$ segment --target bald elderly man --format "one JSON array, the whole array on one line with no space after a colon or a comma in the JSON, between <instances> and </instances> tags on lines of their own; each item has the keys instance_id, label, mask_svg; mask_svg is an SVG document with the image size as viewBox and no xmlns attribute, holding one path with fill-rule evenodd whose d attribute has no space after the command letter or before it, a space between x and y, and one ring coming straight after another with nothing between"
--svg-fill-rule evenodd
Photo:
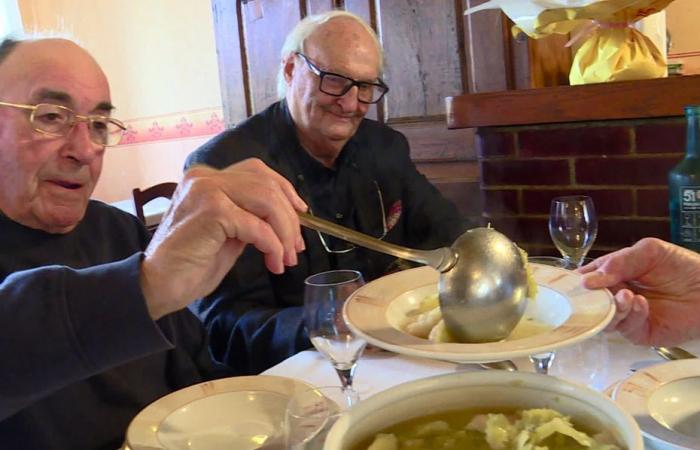
<instances>
[{"instance_id":1,"label":"bald elderly man","mask_svg":"<svg viewBox=\"0 0 700 450\"><path fill-rule=\"evenodd\" d=\"M92 57L71 41L56 39L25 41L4 40L0 47L0 302L0 447L10 449L115 449L121 446L128 423L144 406L173 391L232 371L212 364L205 335L199 321L184 306L213 290L239 257L247 243L254 245L264 256L265 266L275 274L297 261L296 253L304 248L295 211L307 209L289 183L258 160L248 160L222 171L201 167L187 172L175 193L172 206L149 245L146 229L132 216L90 198L101 172L104 151L118 142L125 125L111 117L112 106L107 78Z\"/></svg>"},{"instance_id":2,"label":"bald elderly man","mask_svg":"<svg viewBox=\"0 0 700 450\"><path fill-rule=\"evenodd\" d=\"M391 93L381 77L383 62L382 49L373 30L357 16L344 11L332 11L305 18L289 34L282 49L278 89L280 100L258 114L217 136L190 156L188 166L200 164L221 168L250 157L259 158L290 181L316 215L392 243L416 248L429 249L451 244L467 227L454 207L417 170L410 158L408 142L402 134L385 125L365 118L370 106ZM223 362L242 357L249 364L242 373L255 374L311 345L303 327L302 312L304 281L309 275L333 269L353 269L361 271L368 281L407 266L386 255L354 246L311 230L303 229L306 251L299 256L299 265L281 275L266 270L260 253L252 248L245 250L241 260L213 294L192 306L206 324L210 334L214 356ZM398 86L396 95L405 95Z\"/></svg>"}]
</instances>

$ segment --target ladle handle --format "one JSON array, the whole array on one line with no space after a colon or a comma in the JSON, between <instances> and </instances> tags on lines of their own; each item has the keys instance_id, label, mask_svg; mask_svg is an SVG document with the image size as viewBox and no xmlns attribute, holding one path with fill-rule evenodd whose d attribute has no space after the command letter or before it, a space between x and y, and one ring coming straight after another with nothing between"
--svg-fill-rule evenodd
<instances>
[{"instance_id":1,"label":"ladle handle","mask_svg":"<svg viewBox=\"0 0 700 450\"><path fill-rule=\"evenodd\" d=\"M351 229L303 212L297 212L302 225L314 230L325 233L348 242L373 250L400 258L428 265L443 273L450 269L456 264L457 256L450 248L446 247L440 248L433 250L424 250L412 249L400 246L377 239Z\"/></svg>"}]
</instances>

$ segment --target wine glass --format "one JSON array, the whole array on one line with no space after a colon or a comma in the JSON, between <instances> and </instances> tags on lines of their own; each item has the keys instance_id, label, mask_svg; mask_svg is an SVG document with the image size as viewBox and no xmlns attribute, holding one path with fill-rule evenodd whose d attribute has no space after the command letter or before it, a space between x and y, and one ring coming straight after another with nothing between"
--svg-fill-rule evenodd
<instances>
[{"instance_id":1,"label":"wine glass","mask_svg":"<svg viewBox=\"0 0 700 450\"><path fill-rule=\"evenodd\" d=\"M571 196L557 197L552 200L549 219L549 232L553 242L564 258L567 264L567 268L578 268L595 241L598 227L596 215L592 199L587 196Z\"/></svg>"},{"instance_id":2,"label":"wine glass","mask_svg":"<svg viewBox=\"0 0 700 450\"><path fill-rule=\"evenodd\" d=\"M309 276L305 281L304 308L304 321L310 339L315 348L330 361L338 374L344 388L352 388L352 383L357 361L364 349L366 342L353 334L342 317L342 309L347 298L357 289L365 283L361 272L353 270L333 270Z\"/></svg>"},{"instance_id":3,"label":"wine glass","mask_svg":"<svg viewBox=\"0 0 700 450\"><path fill-rule=\"evenodd\" d=\"M291 450L322 450L327 433L340 416L359 401L359 396L354 390L335 386L323 386L302 390L294 393L288 402L285 412L284 434L285 438L285 448Z\"/></svg>"},{"instance_id":4,"label":"wine glass","mask_svg":"<svg viewBox=\"0 0 700 450\"><path fill-rule=\"evenodd\" d=\"M575 269L581 266L597 235L597 219L592 199L586 195L555 197L551 202L549 221L549 232L552 240L564 259L564 269ZM545 352L529 356L537 373L547 374L555 358L555 352Z\"/></svg>"}]
</instances>

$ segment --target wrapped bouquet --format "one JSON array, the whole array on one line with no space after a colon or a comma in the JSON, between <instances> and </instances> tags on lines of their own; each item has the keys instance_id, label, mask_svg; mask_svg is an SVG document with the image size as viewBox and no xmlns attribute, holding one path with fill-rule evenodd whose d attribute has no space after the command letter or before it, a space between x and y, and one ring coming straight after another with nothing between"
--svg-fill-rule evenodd
<instances>
[{"instance_id":1,"label":"wrapped bouquet","mask_svg":"<svg viewBox=\"0 0 700 450\"><path fill-rule=\"evenodd\" d=\"M666 64L664 55L651 39L636 29L634 24L645 17L661 11L674 0L492 0L465 11L465 15L485 9L501 9L515 24L514 33L523 32L534 39L554 34L572 34L568 45L581 44L574 58L569 78L572 85L601 82L666 77Z\"/></svg>"}]
</instances>

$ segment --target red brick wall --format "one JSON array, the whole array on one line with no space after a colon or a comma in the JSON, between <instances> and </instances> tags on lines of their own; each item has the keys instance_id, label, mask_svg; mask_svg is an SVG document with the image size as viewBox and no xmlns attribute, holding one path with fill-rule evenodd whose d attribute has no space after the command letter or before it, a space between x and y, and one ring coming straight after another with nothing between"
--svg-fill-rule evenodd
<instances>
[{"instance_id":1,"label":"red brick wall","mask_svg":"<svg viewBox=\"0 0 700 450\"><path fill-rule=\"evenodd\" d=\"M520 127L492 127L478 129L476 140L481 176L482 199L484 208L483 219L512 238L532 254L558 254L549 237L547 225L550 202L553 197L561 195L584 194L593 197L599 220L599 232L591 254L595 256L628 245L645 236L669 237L667 174L683 156L685 141L685 123L682 117L675 118L575 123Z\"/></svg>"}]
</instances>

